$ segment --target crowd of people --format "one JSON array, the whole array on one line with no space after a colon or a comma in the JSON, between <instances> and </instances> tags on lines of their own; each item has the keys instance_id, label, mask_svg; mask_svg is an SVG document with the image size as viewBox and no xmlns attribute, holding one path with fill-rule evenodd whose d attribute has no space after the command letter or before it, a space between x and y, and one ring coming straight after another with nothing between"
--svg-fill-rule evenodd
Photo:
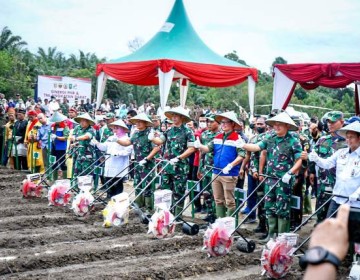
<instances>
[{"instance_id":1,"label":"crowd of people","mask_svg":"<svg viewBox=\"0 0 360 280\"><path fill-rule=\"evenodd\" d=\"M191 111L181 107L168 107L161 116L152 103L146 103L138 108L121 104L117 108L107 99L98 109L88 100L70 106L65 98L61 103L54 97L43 102L22 101L18 94L16 99L7 101L2 94L1 99L4 127L1 140L3 144L2 163L12 168L43 173L51 164L58 169L53 179L87 175L91 171L88 167L96 161L103 166L102 183L118 181L108 193L109 197L122 192L124 180L128 174L126 167L134 166L132 174L137 195L156 176L161 176L161 188L173 190L174 215L182 214L188 180L201 181L200 189L205 188L211 203L205 203L204 199L195 200L196 212L207 214L204 220L236 215L235 188L243 188L247 182L248 201L241 213L247 215L247 223L259 223L253 232L266 242L278 234L291 231L302 223L303 217L317 210L317 224L333 216L339 206L344 203L359 208L360 187L358 183L360 174L360 119L354 116L346 120L342 112L330 111L320 120L314 117L306 125L301 118L289 116L286 112L273 110L268 116L255 116L247 129L243 120L233 111L220 112L214 109L197 107ZM137 197L137 205L149 211L153 210L152 199L153 189L149 188ZM61 158L68 152L73 154L66 162L51 162L50 157ZM291 196L298 197L300 207L292 208ZM316 209L311 208L311 198L316 196Z\"/></svg>"}]
</instances>

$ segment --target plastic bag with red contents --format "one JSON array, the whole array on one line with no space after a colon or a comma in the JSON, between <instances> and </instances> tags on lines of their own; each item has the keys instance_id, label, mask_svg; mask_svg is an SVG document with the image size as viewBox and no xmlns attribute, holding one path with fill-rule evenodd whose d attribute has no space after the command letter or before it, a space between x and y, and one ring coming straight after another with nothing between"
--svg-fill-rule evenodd
<instances>
[{"instance_id":1,"label":"plastic bag with red contents","mask_svg":"<svg viewBox=\"0 0 360 280\"><path fill-rule=\"evenodd\" d=\"M113 196L104 209L103 211L102 209L102 213L104 220L103 227L120 226L124 224L128 223L129 213L129 208L130 204L129 197L128 193L124 192L123 193Z\"/></svg>"},{"instance_id":2,"label":"plastic bag with red contents","mask_svg":"<svg viewBox=\"0 0 360 280\"><path fill-rule=\"evenodd\" d=\"M174 216L169 210L166 204L161 204L161 203L156 206L156 209L153 215L151 216L148 227L148 233L152 233L156 238L160 239L173 236L173 235L175 231L176 225L174 222Z\"/></svg>"},{"instance_id":3,"label":"plastic bag with red contents","mask_svg":"<svg viewBox=\"0 0 360 280\"><path fill-rule=\"evenodd\" d=\"M72 203L72 208L75 214L76 215L82 217L88 214L93 206L92 204L94 200L94 198L90 191L92 187L91 185L85 185L81 186L79 185L80 192L77 194Z\"/></svg>"},{"instance_id":4,"label":"plastic bag with red contents","mask_svg":"<svg viewBox=\"0 0 360 280\"><path fill-rule=\"evenodd\" d=\"M69 192L68 194L68 192L70 188L70 180L66 179L67 180L57 180L50 188L48 192L48 196L49 206L51 205L58 206L65 206L69 204L70 202L71 197L71 193Z\"/></svg>"},{"instance_id":5,"label":"plastic bag with red contents","mask_svg":"<svg viewBox=\"0 0 360 280\"><path fill-rule=\"evenodd\" d=\"M23 180L22 182L21 191L23 195L24 198L37 197L41 197L42 195L43 187L37 184L39 183L41 178L41 174L39 173L33 173L35 174L31 174L27 175L27 179Z\"/></svg>"},{"instance_id":6,"label":"plastic bag with red contents","mask_svg":"<svg viewBox=\"0 0 360 280\"><path fill-rule=\"evenodd\" d=\"M211 224L205 232L204 235L203 245L203 250L207 252L209 256L223 256L229 253L230 250L233 243L233 237L231 234L233 230L233 226L229 227L225 219L217 219L214 224Z\"/></svg>"},{"instance_id":7,"label":"plastic bag with red contents","mask_svg":"<svg viewBox=\"0 0 360 280\"><path fill-rule=\"evenodd\" d=\"M261 258L261 264L263 268L263 273L272 278L277 279L284 277L288 272L290 270L293 263L293 254L295 250L294 246L296 245L298 235L294 233L285 233L277 237L276 240L271 239L264 247Z\"/></svg>"}]
</instances>

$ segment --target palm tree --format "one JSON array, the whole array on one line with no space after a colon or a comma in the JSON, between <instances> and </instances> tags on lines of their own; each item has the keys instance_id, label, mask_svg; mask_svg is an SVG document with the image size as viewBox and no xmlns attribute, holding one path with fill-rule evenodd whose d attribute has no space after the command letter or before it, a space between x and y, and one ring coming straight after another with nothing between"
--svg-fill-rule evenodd
<instances>
[{"instance_id":1,"label":"palm tree","mask_svg":"<svg viewBox=\"0 0 360 280\"><path fill-rule=\"evenodd\" d=\"M19 50L24 46L28 44L24 41L22 39L20 36L14 36L11 31L6 25L2 30L0 36L0 51L5 50Z\"/></svg>"}]
</instances>

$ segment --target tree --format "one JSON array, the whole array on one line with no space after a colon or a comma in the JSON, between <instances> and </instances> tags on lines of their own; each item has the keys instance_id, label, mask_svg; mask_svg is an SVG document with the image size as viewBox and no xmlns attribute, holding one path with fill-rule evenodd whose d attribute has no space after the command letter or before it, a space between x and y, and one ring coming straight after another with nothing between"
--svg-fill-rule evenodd
<instances>
[{"instance_id":1,"label":"tree","mask_svg":"<svg viewBox=\"0 0 360 280\"><path fill-rule=\"evenodd\" d=\"M275 64L287 64L287 62L284 58L280 57L276 57L273 63L272 64L270 71L271 74L273 71L273 67L274 69Z\"/></svg>"},{"instance_id":2,"label":"tree","mask_svg":"<svg viewBox=\"0 0 360 280\"><path fill-rule=\"evenodd\" d=\"M237 56L237 51L233 50L232 52L225 55L224 57L228 59L232 60L246 66L248 65L246 63L245 60L240 59L238 55Z\"/></svg>"},{"instance_id":3,"label":"tree","mask_svg":"<svg viewBox=\"0 0 360 280\"><path fill-rule=\"evenodd\" d=\"M24 41L22 39L20 36L14 36L11 31L6 25L2 30L0 36L0 51L3 50L8 50L10 51L14 50L18 50L22 49L23 45L24 46L28 44Z\"/></svg>"}]
</instances>

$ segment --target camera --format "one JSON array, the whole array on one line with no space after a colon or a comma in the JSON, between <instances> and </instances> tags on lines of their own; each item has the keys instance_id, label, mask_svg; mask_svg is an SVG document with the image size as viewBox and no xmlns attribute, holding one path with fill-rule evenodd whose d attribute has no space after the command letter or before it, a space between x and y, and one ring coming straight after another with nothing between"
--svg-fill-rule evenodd
<instances>
[{"instance_id":1,"label":"camera","mask_svg":"<svg viewBox=\"0 0 360 280\"><path fill-rule=\"evenodd\" d=\"M349 242L360 243L360 208L355 208L351 207L350 210L348 222L348 226Z\"/></svg>"}]
</instances>

